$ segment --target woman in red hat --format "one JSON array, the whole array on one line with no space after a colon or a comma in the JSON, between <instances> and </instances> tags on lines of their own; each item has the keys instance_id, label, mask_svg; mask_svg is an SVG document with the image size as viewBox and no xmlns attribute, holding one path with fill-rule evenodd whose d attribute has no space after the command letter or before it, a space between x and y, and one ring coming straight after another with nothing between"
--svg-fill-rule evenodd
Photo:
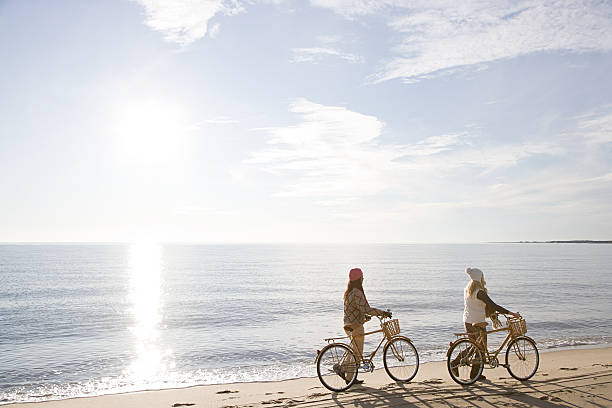
<instances>
[{"instance_id":1,"label":"woman in red hat","mask_svg":"<svg viewBox=\"0 0 612 408\"><path fill-rule=\"evenodd\" d=\"M351 346L356 353L356 357L361 361L364 344L364 328L363 324L366 320L366 315L371 315L391 317L391 312L387 312L370 306L366 298L363 288L363 273L361 269L357 268L352 268L349 273L349 281L344 296L344 330L351 339ZM362 383L364 380L355 380L357 384ZM351 374L346 378L352 378Z\"/></svg>"}]
</instances>

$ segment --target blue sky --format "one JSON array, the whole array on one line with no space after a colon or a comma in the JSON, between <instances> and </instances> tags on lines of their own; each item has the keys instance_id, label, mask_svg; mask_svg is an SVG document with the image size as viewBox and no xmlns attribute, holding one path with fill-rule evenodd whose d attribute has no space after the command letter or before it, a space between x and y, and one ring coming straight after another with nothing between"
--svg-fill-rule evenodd
<instances>
[{"instance_id":1,"label":"blue sky","mask_svg":"<svg viewBox=\"0 0 612 408\"><path fill-rule=\"evenodd\" d=\"M405 1L401 0L221 1L217 0L55 1L1 1L0 9L0 241L325 242L461 242L567 239L612 239L612 4L604 1Z\"/></svg>"}]
</instances>

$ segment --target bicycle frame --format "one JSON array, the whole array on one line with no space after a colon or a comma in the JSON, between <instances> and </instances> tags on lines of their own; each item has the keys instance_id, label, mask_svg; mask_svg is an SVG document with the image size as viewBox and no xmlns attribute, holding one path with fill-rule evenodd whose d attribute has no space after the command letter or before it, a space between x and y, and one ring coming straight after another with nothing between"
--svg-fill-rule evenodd
<instances>
[{"instance_id":1,"label":"bicycle frame","mask_svg":"<svg viewBox=\"0 0 612 408\"><path fill-rule=\"evenodd\" d=\"M367 355L358 356L362 362L368 362L373 368L372 362L375 356L382 346L387 344L391 339L386 336L382 328L383 319L379 318L381 327L380 329L375 330L364 333L364 337L370 335L378 333L383 333L383 336L375 350ZM336 343L338 340L349 339L349 346L354 353L353 348L350 343L351 336L347 336L339 337L327 338L323 340L329 344ZM395 350L391 350L395 354L397 354Z\"/></svg>"},{"instance_id":2,"label":"bicycle frame","mask_svg":"<svg viewBox=\"0 0 612 408\"><path fill-rule=\"evenodd\" d=\"M370 353L368 357L362 356L361 357L363 361L368 361L368 363L371 363L376 354L382 345L387 343L389 340L384 334L383 336L375 350L371 353ZM364 332L364 337L368 335L374 334L376 333L383 332L382 328L377 330L376 330L365 333Z\"/></svg>"},{"instance_id":3,"label":"bicycle frame","mask_svg":"<svg viewBox=\"0 0 612 408\"><path fill-rule=\"evenodd\" d=\"M317 369L317 375L324 387L334 392L345 391L355 383L358 373L375 372L374 358L382 347L382 363L385 371L390 378L397 382L406 383L410 382L418 372L419 364L418 352L410 339L402 334L398 319L390 319L390 313L385 313L384 316L378 316L380 328L364 332L361 326L355 328L360 336L354 337L355 331L346 329L347 336L326 338L323 340L327 343L322 349L317 351L315 362ZM381 339L375 338L378 343L372 351L364 353L361 344L362 340L365 347L365 336L370 336L382 333ZM358 354L357 349L361 349L362 353Z\"/></svg>"},{"instance_id":4,"label":"bicycle frame","mask_svg":"<svg viewBox=\"0 0 612 408\"><path fill-rule=\"evenodd\" d=\"M485 330L486 335L487 335L504 331L507 331L508 333L505 338L501 345L495 351L491 352L489 351L486 339L481 332L478 336L475 340L472 333L454 333L458 338L456 341L467 338L473 340L481 349L484 353L484 363L491 364L492 360L497 358L498 356L505 347L511 340L515 338L510 331L509 327L503 327L503 328L487 331ZM501 366L505 366L505 364L498 364ZM455 343L452 341L451 346ZM449 350L450 353L450 347Z\"/></svg>"},{"instance_id":5,"label":"bicycle frame","mask_svg":"<svg viewBox=\"0 0 612 408\"><path fill-rule=\"evenodd\" d=\"M492 353L489 352L488 346L486 341L484 341L482 333L479 336L477 341L483 347L485 354L487 363L491 361L492 359L497 357L512 338L512 336L508 328L504 327L505 328L496 329L489 331L485 331L487 335L503 331L509 331L499 348Z\"/></svg>"}]
</instances>

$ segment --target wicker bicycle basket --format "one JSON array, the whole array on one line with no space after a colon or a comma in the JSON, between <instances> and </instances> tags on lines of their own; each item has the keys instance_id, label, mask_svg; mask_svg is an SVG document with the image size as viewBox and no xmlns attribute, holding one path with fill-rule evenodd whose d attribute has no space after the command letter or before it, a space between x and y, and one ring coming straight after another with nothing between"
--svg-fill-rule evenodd
<instances>
[{"instance_id":1,"label":"wicker bicycle basket","mask_svg":"<svg viewBox=\"0 0 612 408\"><path fill-rule=\"evenodd\" d=\"M527 331L526 325L526 321L522 318L515 318L517 319L512 318L507 320L509 330L512 336L515 336L513 337L524 335Z\"/></svg>"},{"instance_id":2,"label":"wicker bicycle basket","mask_svg":"<svg viewBox=\"0 0 612 408\"><path fill-rule=\"evenodd\" d=\"M393 319L383 323L383 329L384 333L387 338L390 338L399 334L400 332L400 328L398 319Z\"/></svg>"}]
</instances>

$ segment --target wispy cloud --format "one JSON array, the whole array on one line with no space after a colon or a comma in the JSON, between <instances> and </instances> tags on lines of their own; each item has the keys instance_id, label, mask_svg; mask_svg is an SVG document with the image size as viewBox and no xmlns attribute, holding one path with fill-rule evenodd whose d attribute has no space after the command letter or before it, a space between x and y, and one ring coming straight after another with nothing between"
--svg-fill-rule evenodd
<instances>
[{"instance_id":1,"label":"wispy cloud","mask_svg":"<svg viewBox=\"0 0 612 408\"><path fill-rule=\"evenodd\" d=\"M230 124L234 124L238 123L238 121L230 117L226 116L217 116L219 117L210 118L205 120L205 123L210 124L219 125Z\"/></svg>"},{"instance_id":2,"label":"wispy cloud","mask_svg":"<svg viewBox=\"0 0 612 408\"><path fill-rule=\"evenodd\" d=\"M541 51L559 50L576 52L612 50L612 2L581 0L520 1L498 0L492 1L470 0L457 2L453 0L421 1L382 0L378 1L354 0L311 0L313 5L329 8L349 18L392 9L393 13L387 12L390 27L400 35L400 41L392 50L396 55L387 62L382 70L372 77L373 83L399 78L408 82L448 73L466 66L480 66L484 63Z\"/></svg>"},{"instance_id":3,"label":"wispy cloud","mask_svg":"<svg viewBox=\"0 0 612 408\"><path fill-rule=\"evenodd\" d=\"M428 137L411 144L393 145L382 144L379 139L385 124L376 117L352 111L347 108L321 105L302 98L292 103L289 109L300 117L300 123L291 126L257 129L269 133L268 148L254 153L247 162L260 166L263 170L280 177L289 177L290 181L278 192L278 196L304 196L316 198L318 203L335 203L378 194L384 191L404 192L413 189L428 188L422 183L433 178L444 177L461 169L471 169L476 172L476 176L507 167L515 166L523 159L538 155L563 155L566 151L553 143L543 142L532 142L509 145L484 146L476 144L467 131Z\"/></svg>"},{"instance_id":4,"label":"wispy cloud","mask_svg":"<svg viewBox=\"0 0 612 408\"><path fill-rule=\"evenodd\" d=\"M213 24L208 31L210 38L215 38L218 34L220 30L220 24L218 23L214 24Z\"/></svg>"},{"instance_id":5,"label":"wispy cloud","mask_svg":"<svg viewBox=\"0 0 612 408\"><path fill-rule=\"evenodd\" d=\"M301 118L301 123L292 126L268 128L264 130L272 137L268 141L270 148L254 153L247 162L260 165L266 171L279 175L291 175L296 181L287 186L279 195L286 196L308 196L332 198L348 198L376 193L384 189L393 178L393 160L402 154L389 147L381 147L376 143L384 124L375 117L351 111L343 107L325 106L303 99L297 99L289 108Z\"/></svg>"},{"instance_id":6,"label":"wispy cloud","mask_svg":"<svg viewBox=\"0 0 612 408\"><path fill-rule=\"evenodd\" d=\"M347 18L352 18L373 13L389 7L397 6L404 7L408 7L408 1L382 0L384 1L370 0L310 0L310 3L314 6L322 7L331 9Z\"/></svg>"},{"instance_id":7,"label":"wispy cloud","mask_svg":"<svg viewBox=\"0 0 612 408\"><path fill-rule=\"evenodd\" d=\"M349 53L342 52L332 48L326 47L316 47L312 48L293 48L291 62L304 62L319 63L324 59L330 57L336 57L351 63L363 63L365 59L361 56Z\"/></svg>"},{"instance_id":8,"label":"wispy cloud","mask_svg":"<svg viewBox=\"0 0 612 408\"><path fill-rule=\"evenodd\" d=\"M443 152L451 149L452 147L462 143L460 137L466 133L460 134L449 134L433 136L418 142L410 147L403 147L402 151L406 154L399 159L415 156L426 156Z\"/></svg>"},{"instance_id":9,"label":"wispy cloud","mask_svg":"<svg viewBox=\"0 0 612 408\"><path fill-rule=\"evenodd\" d=\"M599 144L612 143L612 106L607 106L607 112L595 112L584 115L578 118L577 133L585 139L590 144Z\"/></svg>"},{"instance_id":10,"label":"wispy cloud","mask_svg":"<svg viewBox=\"0 0 612 408\"><path fill-rule=\"evenodd\" d=\"M566 168L562 170L558 169L540 172L529 178L511 183L494 184L482 187L481 192L472 196L468 206L485 208L489 207L500 208L508 207L517 208L533 208L539 211L548 211L552 210L562 212L572 208L583 208L592 211L607 204L612 196L612 173L608 173L598 176L592 177L576 175L573 169Z\"/></svg>"},{"instance_id":11,"label":"wispy cloud","mask_svg":"<svg viewBox=\"0 0 612 408\"><path fill-rule=\"evenodd\" d=\"M219 25L215 24L209 32L208 27L209 20L216 15L233 15L244 11L243 7L238 1L232 0L134 0L144 7L147 16L146 23L149 27L162 33L167 41L183 45L187 45L204 37L208 33L212 38L219 32Z\"/></svg>"},{"instance_id":12,"label":"wispy cloud","mask_svg":"<svg viewBox=\"0 0 612 408\"><path fill-rule=\"evenodd\" d=\"M317 36L317 40L322 44L336 44L342 42L343 38L341 35L321 35Z\"/></svg>"}]
</instances>

